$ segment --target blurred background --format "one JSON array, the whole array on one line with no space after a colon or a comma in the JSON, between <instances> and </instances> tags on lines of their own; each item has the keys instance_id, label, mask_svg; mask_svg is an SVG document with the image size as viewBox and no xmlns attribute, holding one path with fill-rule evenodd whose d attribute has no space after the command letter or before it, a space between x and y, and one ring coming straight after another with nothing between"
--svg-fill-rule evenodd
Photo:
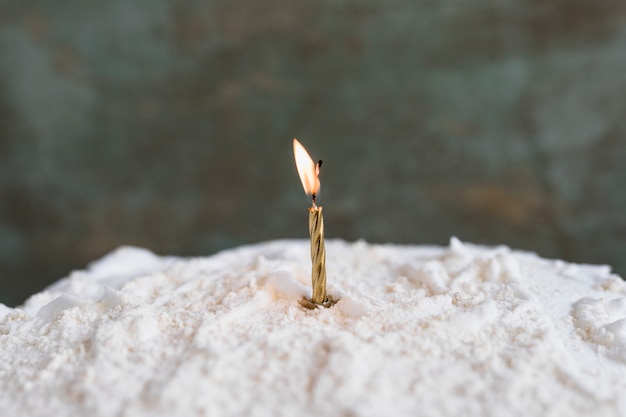
<instances>
[{"instance_id":1,"label":"blurred background","mask_svg":"<svg viewBox=\"0 0 626 417\"><path fill-rule=\"evenodd\" d=\"M310 203L301 188L292 157L292 137L297 137L316 159L324 159L320 203L324 205L327 237L413 244L447 244L451 235L476 243L505 245L571 261L610 264L622 277L626 272L626 13L626 2L615 0L582 1L560 0L379 1L333 0L311 2L242 0L238 1L112 0L98 3L62 0L5 2L0 7L0 302L12 305L122 244L140 245L161 254L204 256L237 245L281 238L307 238L307 208Z\"/></svg>"}]
</instances>

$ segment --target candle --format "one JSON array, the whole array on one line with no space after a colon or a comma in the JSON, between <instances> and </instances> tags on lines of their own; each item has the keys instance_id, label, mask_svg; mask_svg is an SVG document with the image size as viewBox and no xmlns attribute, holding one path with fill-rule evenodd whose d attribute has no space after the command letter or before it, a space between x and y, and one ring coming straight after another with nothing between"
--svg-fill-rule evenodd
<instances>
[{"instance_id":1,"label":"candle","mask_svg":"<svg viewBox=\"0 0 626 417\"><path fill-rule=\"evenodd\" d=\"M317 205L316 198L320 188L319 174L322 161L315 163L306 150L295 137L293 141L294 154L297 170L301 180L305 193L312 196L312 205L309 209L309 231L311 242L312 280L312 298L309 300L304 299L300 300L300 304L308 308L315 308L319 305L329 307L336 302L332 297L328 297L326 293L326 273L325 260L324 227L322 207Z\"/></svg>"},{"instance_id":2,"label":"candle","mask_svg":"<svg viewBox=\"0 0 626 417\"><path fill-rule=\"evenodd\" d=\"M326 301L326 278L325 257L324 228L322 210L322 206L316 206L313 199L314 206L309 209L309 231L311 242L312 278L312 297L311 301L316 304L320 304Z\"/></svg>"}]
</instances>

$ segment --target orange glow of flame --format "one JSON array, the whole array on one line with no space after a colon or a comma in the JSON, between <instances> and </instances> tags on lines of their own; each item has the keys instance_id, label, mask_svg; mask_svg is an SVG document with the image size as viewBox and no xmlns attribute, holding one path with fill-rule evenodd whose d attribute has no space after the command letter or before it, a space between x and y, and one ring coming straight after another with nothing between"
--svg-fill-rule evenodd
<instances>
[{"instance_id":1,"label":"orange glow of flame","mask_svg":"<svg viewBox=\"0 0 626 417\"><path fill-rule=\"evenodd\" d=\"M316 195L319 191L320 187L319 174L319 167L313 160L306 150L298 140L294 138L293 142L295 163L305 192L307 194Z\"/></svg>"}]
</instances>

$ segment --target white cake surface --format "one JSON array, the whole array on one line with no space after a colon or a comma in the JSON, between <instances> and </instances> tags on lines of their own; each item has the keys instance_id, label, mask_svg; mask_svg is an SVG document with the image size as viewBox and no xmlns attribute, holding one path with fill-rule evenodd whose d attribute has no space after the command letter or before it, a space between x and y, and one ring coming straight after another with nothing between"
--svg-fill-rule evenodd
<instances>
[{"instance_id":1,"label":"white cake surface","mask_svg":"<svg viewBox=\"0 0 626 417\"><path fill-rule=\"evenodd\" d=\"M341 299L332 309L305 310L296 300L310 293L309 241L275 241L236 248L203 258L159 257L144 249L123 247L33 296L21 308L0 307L0 409L4 416L434 416L626 416L626 284L606 266L579 265L543 259L531 253L461 243L453 237L449 247L375 245L362 242L327 241L328 294Z\"/></svg>"}]
</instances>

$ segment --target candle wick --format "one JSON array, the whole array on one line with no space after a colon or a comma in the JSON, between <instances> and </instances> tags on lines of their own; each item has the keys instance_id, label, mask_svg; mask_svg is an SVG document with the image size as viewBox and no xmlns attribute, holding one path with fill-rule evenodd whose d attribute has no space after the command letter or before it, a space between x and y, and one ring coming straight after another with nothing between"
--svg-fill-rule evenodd
<instances>
[{"instance_id":1,"label":"candle wick","mask_svg":"<svg viewBox=\"0 0 626 417\"><path fill-rule=\"evenodd\" d=\"M322 160L319 160L317 164L315 166L315 173L317 177L319 177L320 169L320 168L322 164ZM314 191L312 194L312 208L316 209L317 207L316 198L316 194Z\"/></svg>"},{"instance_id":2,"label":"candle wick","mask_svg":"<svg viewBox=\"0 0 626 417\"><path fill-rule=\"evenodd\" d=\"M319 178L320 168L322 164L322 160L319 160L317 164L315 166L315 173ZM317 208L316 197L316 193L312 193L312 208L315 209Z\"/></svg>"}]
</instances>

